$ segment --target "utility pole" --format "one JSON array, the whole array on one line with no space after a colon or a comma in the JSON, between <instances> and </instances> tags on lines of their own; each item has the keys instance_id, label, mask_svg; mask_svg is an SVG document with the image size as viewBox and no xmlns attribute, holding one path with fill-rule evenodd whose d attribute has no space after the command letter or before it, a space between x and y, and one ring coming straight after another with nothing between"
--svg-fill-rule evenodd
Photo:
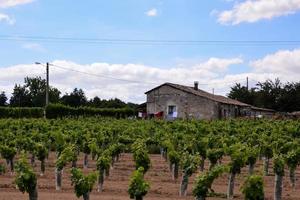
<instances>
[{"instance_id":1,"label":"utility pole","mask_svg":"<svg viewBox=\"0 0 300 200\"><path fill-rule=\"evenodd\" d=\"M213 96L215 92L214 91L214 87L212 90Z\"/></svg>"},{"instance_id":2,"label":"utility pole","mask_svg":"<svg viewBox=\"0 0 300 200\"><path fill-rule=\"evenodd\" d=\"M247 76L246 81L246 85L248 91L249 89L249 80Z\"/></svg>"},{"instance_id":3,"label":"utility pole","mask_svg":"<svg viewBox=\"0 0 300 200\"><path fill-rule=\"evenodd\" d=\"M46 66L46 94L45 107L47 107L49 103L49 64L47 61Z\"/></svg>"},{"instance_id":4,"label":"utility pole","mask_svg":"<svg viewBox=\"0 0 300 200\"><path fill-rule=\"evenodd\" d=\"M46 66L46 86L45 91L46 95L45 102L44 117L45 119L46 117L46 108L49 104L49 65L50 65L47 61ZM44 66L45 65L39 62L35 62L36 65L40 65Z\"/></svg>"}]
</instances>

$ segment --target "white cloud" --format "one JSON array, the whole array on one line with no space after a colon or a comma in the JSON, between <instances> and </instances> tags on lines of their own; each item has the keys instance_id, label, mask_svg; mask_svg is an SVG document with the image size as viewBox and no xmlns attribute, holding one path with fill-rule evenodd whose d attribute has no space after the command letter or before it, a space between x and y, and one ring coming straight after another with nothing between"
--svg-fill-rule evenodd
<instances>
[{"instance_id":1,"label":"white cloud","mask_svg":"<svg viewBox=\"0 0 300 200\"><path fill-rule=\"evenodd\" d=\"M154 17L158 15L158 12L156 8L155 8L148 10L145 14L150 17Z\"/></svg>"},{"instance_id":2,"label":"white cloud","mask_svg":"<svg viewBox=\"0 0 300 200\"><path fill-rule=\"evenodd\" d=\"M23 43L22 48L35 51L41 52L45 52L46 50L44 47L37 43L27 43L25 44L24 45Z\"/></svg>"},{"instance_id":3,"label":"white cloud","mask_svg":"<svg viewBox=\"0 0 300 200\"><path fill-rule=\"evenodd\" d=\"M300 0L247 0L240 3L236 3L232 9L221 12L218 16L218 22L225 25L227 24L236 25L245 22L251 23L256 22L263 19L271 19L276 17L293 14L300 10Z\"/></svg>"},{"instance_id":4,"label":"white cloud","mask_svg":"<svg viewBox=\"0 0 300 200\"><path fill-rule=\"evenodd\" d=\"M267 79L274 79L278 77L284 82L289 81L299 81L300 73L300 48L293 50L282 50L253 61L249 62L250 70L246 73L238 73L234 74L228 73L230 67L244 63L243 59L238 57L234 58L219 58L213 57L206 60L195 65L186 64L182 64L178 67L161 68L139 64L112 64L99 62L90 64L80 64L69 61L59 60L51 62L55 65L64 67L93 74L97 74L99 76L91 76L61 69L50 66L50 84L60 89L63 93L70 92L76 87L84 89L89 98L96 96L107 99L110 98L119 98L125 101L130 101L140 103L145 101L145 97L144 92L149 90L165 82L172 82L192 86L194 81L199 81L201 89L211 92L213 87L216 94L226 95L232 86L237 82L244 84L246 83L246 77L249 77L251 87L259 81L264 81ZM0 91L5 90L7 94L11 94L13 88L15 83L23 84L24 77L29 76L45 76L45 67L39 65L27 64L19 65L0 68ZM118 80L114 80L104 77L114 77L133 81L136 80L141 82L126 82Z\"/></svg>"},{"instance_id":5,"label":"white cloud","mask_svg":"<svg viewBox=\"0 0 300 200\"><path fill-rule=\"evenodd\" d=\"M14 7L20 5L31 3L35 0L0 0L0 8L5 8Z\"/></svg>"},{"instance_id":6,"label":"white cloud","mask_svg":"<svg viewBox=\"0 0 300 200\"><path fill-rule=\"evenodd\" d=\"M228 68L230 66L236 64L242 64L243 62L244 61L240 58L224 59L212 57L207 61L196 66L196 68L205 69L210 71L219 72L225 72Z\"/></svg>"},{"instance_id":7,"label":"white cloud","mask_svg":"<svg viewBox=\"0 0 300 200\"><path fill-rule=\"evenodd\" d=\"M15 24L15 20L9 16L5 14L1 13L0 14L0 22L5 22L9 24L10 25L14 25Z\"/></svg>"},{"instance_id":8,"label":"white cloud","mask_svg":"<svg viewBox=\"0 0 300 200\"><path fill-rule=\"evenodd\" d=\"M160 68L138 64L120 64L94 63L86 65L83 65L68 61L54 61L53 64L64 67L70 68L76 70L99 75L99 77L95 76L91 76L61 69L50 66L50 84L60 89L63 93L67 92L71 92L73 88L78 87L83 88L89 98L93 97L97 95L101 98L114 98L116 97L126 101L141 102L145 101L145 97L144 92L151 89L156 86L165 82L170 82L183 84L192 86L193 82L197 80L201 83L217 82L219 78L215 69L219 69L225 70L231 65L243 62L239 59L230 59L212 58L207 61L199 64L197 66L185 67ZM0 91L4 89L9 94L10 94L15 83L22 83L25 76L40 76L44 77L45 67L31 64L32 65L18 65L2 68L0 68ZM106 76L129 80L134 80L141 81L138 83L121 81L104 78L103 75ZM203 89L207 89L211 88L203 85Z\"/></svg>"},{"instance_id":9,"label":"white cloud","mask_svg":"<svg viewBox=\"0 0 300 200\"><path fill-rule=\"evenodd\" d=\"M277 52L273 54L270 54L261 59L256 60L250 63L251 66L254 67L255 71L257 72L276 73L281 75L292 76L292 77L295 75L299 77L300 71L300 49L297 49L293 50L282 50Z\"/></svg>"}]
</instances>

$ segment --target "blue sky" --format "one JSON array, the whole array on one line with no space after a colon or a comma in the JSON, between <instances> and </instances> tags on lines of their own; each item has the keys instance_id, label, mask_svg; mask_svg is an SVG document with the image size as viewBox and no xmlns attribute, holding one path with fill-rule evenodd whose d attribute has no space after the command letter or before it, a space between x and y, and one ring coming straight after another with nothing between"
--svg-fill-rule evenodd
<instances>
[{"instance_id":1,"label":"blue sky","mask_svg":"<svg viewBox=\"0 0 300 200\"><path fill-rule=\"evenodd\" d=\"M71 38L98 38L136 40L192 40L199 41L220 40L224 41L239 40L253 41L257 40L268 41L274 40L283 41L300 41L300 12L300 1L282 0L273 1L275 6L266 0L251 1L213 0L209 1L189 0L121 0L100 1L92 0L87 1L55 0L0 0L0 56L0 73L2 68L2 76L0 75L0 89L8 92L15 82L22 82L22 75L35 75L31 70L27 71L35 61L64 63L68 67L77 67L84 71L89 70L90 65L100 63L108 65L105 71L94 69L93 73L104 73L116 77L132 79L144 79L135 73L122 72L114 69L124 65L133 64L132 71L139 71L144 65L147 75L149 69L166 71L156 72L147 78L148 82L155 82L157 74L157 84L164 81L184 83L192 82L195 80L186 80L190 76L181 77L159 78L161 73L178 69L197 69L204 70L203 75L212 75L207 79L203 78L204 83L229 82L247 75L260 79L278 77L287 78L291 72L295 76L295 71L300 54L298 50L300 43L292 43L283 45L276 43L272 45L245 45L241 46L227 45L154 45L118 44L101 44L78 42L39 41L19 40L7 40L7 37L28 36ZM115 96L134 101L142 101L142 95L132 99L131 88L136 87L129 84L125 93L118 90L114 93L110 93L104 89L91 91L92 83L81 84L77 82L76 86L83 87L90 96L97 95L107 98ZM213 57L222 61L237 59L242 60L224 66L223 61L208 67L206 65ZM67 92L73 87L72 83L64 84L59 80L53 79L53 84ZM209 90L213 87L219 88L219 93L224 94L228 91L228 87L214 85L203 88ZM153 87L153 85L147 85L134 90L139 92ZM8 77L3 73L8 71L17 75ZM293 61L287 66L285 60L290 56ZM20 69L16 72L16 66L22 66L25 72L22 74ZM200 75L196 77L191 76L191 79L202 79ZM271 63L276 58L280 59L277 63ZM266 64L274 64L274 70ZM98 86L101 82L93 82ZM223 70L214 70L221 67Z\"/></svg>"}]
</instances>

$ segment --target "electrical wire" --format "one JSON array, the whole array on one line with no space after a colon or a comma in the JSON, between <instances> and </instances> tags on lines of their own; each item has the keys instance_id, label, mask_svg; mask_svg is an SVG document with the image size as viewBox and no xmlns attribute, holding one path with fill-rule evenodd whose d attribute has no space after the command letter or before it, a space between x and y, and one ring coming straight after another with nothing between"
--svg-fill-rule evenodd
<instances>
[{"instance_id":1,"label":"electrical wire","mask_svg":"<svg viewBox=\"0 0 300 200\"><path fill-rule=\"evenodd\" d=\"M105 74L98 74L90 73L73 69L65 67L60 66L55 64L50 64L50 66L51 66L65 70L72 71L74 72L83 74L91 76L97 77L114 80L126 82L133 83L140 83L145 84L156 85L159 83L152 82L148 82L135 80L131 80L119 78ZM235 83L239 81L246 80L244 79L240 79L231 81L226 81L211 83L199 83L199 85L204 85L202 86L209 85L222 85L220 84L226 85Z\"/></svg>"},{"instance_id":2,"label":"electrical wire","mask_svg":"<svg viewBox=\"0 0 300 200\"><path fill-rule=\"evenodd\" d=\"M115 45L166 45L170 46L175 45L194 45L198 46L202 45L231 46L262 46L285 45L300 45L300 40L165 40L143 39L123 39L101 38L86 38L64 37L29 36L19 35L14 36L8 35L0 35L0 40L9 41L36 41L43 42L66 43L81 43L92 44Z\"/></svg>"},{"instance_id":3,"label":"electrical wire","mask_svg":"<svg viewBox=\"0 0 300 200\"><path fill-rule=\"evenodd\" d=\"M126 79L118 78L107 75L102 74L98 74L90 73L86 72L73 69L60 66L54 64L50 64L51 66L62 69L75 72L78 73L84 74L86 75L98 77L102 78L115 80L120 81L134 83L152 84L156 84L158 83L151 82L147 82L134 80L130 80Z\"/></svg>"}]
</instances>

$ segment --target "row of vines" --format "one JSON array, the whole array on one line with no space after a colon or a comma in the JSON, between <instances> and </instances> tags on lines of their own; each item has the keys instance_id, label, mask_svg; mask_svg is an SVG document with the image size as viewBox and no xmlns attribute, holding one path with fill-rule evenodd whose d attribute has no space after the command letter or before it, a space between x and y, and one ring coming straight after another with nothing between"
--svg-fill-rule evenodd
<instances>
[{"instance_id":1,"label":"row of vines","mask_svg":"<svg viewBox=\"0 0 300 200\"><path fill-rule=\"evenodd\" d=\"M24 119L20 120L6 119L0 120L0 151L2 158L6 161L6 165L0 165L0 173L11 173L15 178L15 184L20 191L28 193L30 200L38 200L38 176L43 176L46 170L45 161L48 157L50 152L54 152L56 156L55 169L55 190L63 190L63 179L62 172L66 169L66 165L71 164L71 180L76 196L87 200L96 183L98 192L102 192L105 185L105 180L123 152L132 153L136 168L131 177L128 187L128 193L131 199L141 200L146 195L150 188L150 184L144 180L144 176L151 167L150 153L160 153L162 158L168 163L172 179L180 182L179 196L186 196L189 180L194 173L198 173L193 186L193 194L196 200L203 200L210 195L219 195L212 188L214 180L223 174L228 172L228 190L226 196L229 200L234 198L234 189L236 178L243 168L247 167L249 175L246 179L241 189L246 200L257 200L264 199L263 182L262 176L268 176L270 172L270 163L273 162L273 171L275 175L274 200L282 199L282 184L285 173L285 167L288 171L291 185L295 188L296 182L295 171L300 162L300 121L267 121L261 120L201 121L152 121L100 118L80 118L76 119L44 120L40 119ZM86 174L78 167L78 157L80 153L84 154L83 168L88 168L90 160L96 160L96 167L92 173ZM260 158L264 161L263 173L253 170ZM40 170L35 172L31 166L40 163ZM224 157L229 158L229 163L221 163ZM203 162L209 161L210 165L206 170Z\"/></svg>"}]
</instances>

